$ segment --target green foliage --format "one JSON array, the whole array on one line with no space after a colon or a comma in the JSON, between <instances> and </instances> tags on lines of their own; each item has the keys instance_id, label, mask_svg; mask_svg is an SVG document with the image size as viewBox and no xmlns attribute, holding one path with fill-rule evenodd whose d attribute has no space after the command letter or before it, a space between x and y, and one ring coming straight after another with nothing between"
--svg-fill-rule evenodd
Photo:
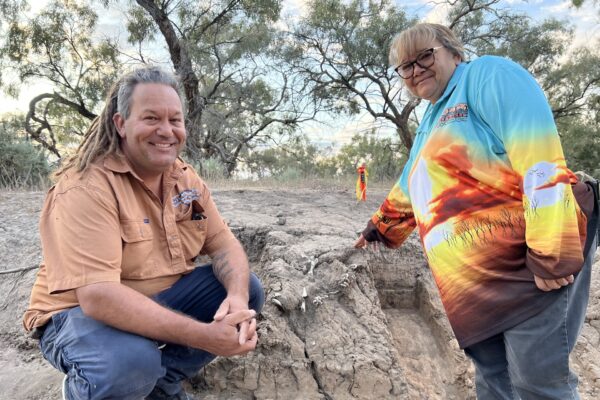
<instances>
[{"instance_id":1,"label":"green foliage","mask_svg":"<svg viewBox=\"0 0 600 400\"><path fill-rule=\"evenodd\" d=\"M573 0L571 1L574 6L578 8L582 6L586 1L587 0ZM595 4L596 5L600 4L600 1L598 0L592 0L591 2Z\"/></svg>"},{"instance_id":2,"label":"green foliage","mask_svg":"<svg viewBox=\"0 0 600 400\"><path fill-rule=\"evenodd\" d=\"M373 131L362 135L357 134L353 138L351 143L343 146L340 151L333 155L320 151L305 138L295 138L291 141L277 147L273 147L254 152L246 158L247 167L250 173L258 178L272 177L286 182L300 179L315 178L327 178L345 176L355 176L357 168L362 161L366 162L370 178L379 181L394 179L398 177L406 160L405 154L401 151L402 147L389 138L379 139Z\"/></svg>"},{"instance_id":3,"label":"green foliage","mask_svg":"<svg viewBox=\"0 0 600 400\"><path fill-rule=\"evenodd\" d=\"M77 103L87 101L90 109L101 99L108 80L115 75L116 60L117 54L114 50L113 43L102 40L96 43L92 41L98 18L97 14L91 7L75 2L63 0L53 0L37 15L32 18L23 17L10 23L5 41L0 49L0 55L6 56L13 61L10 65L22 83L28 83L33 79L44 78L56 84L56 89L67 98L73 99Z\"/></svg>"},{"instance_id":4,"label":"green foliage","mask_svg":"<svg viewBox=\"0 0 600 400\"><path fill-rule=\"evenodd\" d=\"M2 12L4 18L0 18L0 28L2 27L3 19L9 21L13 20L18 18L19 14L27 10L29 7L27 0L0 0L0 9Z\"/></svg>"},{"instance_id":5,"label":"green foliage","mask_svg":"<svg viewBox=\"0 0 600 400\"><path fill-rule=\"evenodd\" d=\"M600 87L600 55L584 48L578 48L573 51L570 58L556 67L545 76L542 85L550 101L556 120L564 118L570 121L576 116L581 124L587 119L600 116L600 108L598 102Z\"/></svg>"},{"instance_id":6,"label":"green foliage","mask_svg":"<svg viewBox=\"0 0 600 400\"><path fill-rule=\"evenodd\" d=\"M500 7L498 0L487 1L481 0L458 0L451 8L448 17L451 25L472 56L491 54L510 58L531 72L547 95L557 122L562 118L577 116L583 119L590 110L589 101L599 89L600 81L600 53L584 48L570 49L574 36L574 28L565 22L550 18L534 24L529 16Z\"/></svg>"},{"instance_id":7,"label":"green foliage","mask_svg":"<svg viewBox=\"0 0 600 400\"><path fill-rule=\"evenodd\" d=\"M196 170L200 172L201 176L205 179L213 181L219 180L227 177L227 169L221 160L215 157L203 159L197 164Z\"/></svg>"},{"instance_id":8,"label":"green foliage","mask_svg":"<svg viewBox=\"0 0 600 400\"><path fill-rule=\"evenodd\" d=\"M388 66L387 58L390 41L395 35L416 22L388 0L375 1L361 0L314 0L309 3L309 11L306 17L294 27L292 44L287 48L287 58L305 78L314 98L323 99L331 111L351 114L365 111L378 120L395 128L404 146L411 148L414 131L411 127L416 118L413 112L418 102L408 96ZM585 61L574 56L572 65L561 67L573 38L573 29L564 22L551 19L535 24L528 16L503 6L500 0L458 0L448 3L448 14L445 23L455 31L464 44L470 57L491 54L508 57L523 65L538 79L552 102L556 118L583 113L587 100L598 87L599 76L595 71L600 62L595 52Z\"/></svg>"},{"instance_id":9,"label":"green foliage","mask_svg":"<svg viewBox=\"0 0 600 400\"><path fill-rule=\"evenodd\" d=\"M277 0L242 0L241 5L247 17L252 20L259 23L266 23L276 21L279 17L281 10L281 2Z\"/></svg>"},{"instance_id":10,"label":"green foliage","mask_svg":"<svg viewBox=\"0 0 600 400\"><path fill-rule=\"evenodd\" d=\"M409 96L388 64L388 49L393 36L418 21L390 0L310 0L306 15L289 26L290 32L282 30L279 22L282 0L157 0L153 1L87 0L49 0L37 15L28 14L28 0L0 0L0 89L15 97L26 84L45 83L51 89L33 98L24 124L30 139L39 143L51 154L60 157L80 139L91 118L98 112L108 85L123 72L123 66L145 62L168 64L183 77L188 109L188 159L203 160L198 167L205 175L231 175L240 161L257 176L311 176L354 175L359 158L366 159L372 179L396 178L404 159L399 156L412 145L418 100ZM591 159L585 149L594 124L598 125L600 60L597 50L570 49L574 28L552 19L535 24L529 17L502 6L500 0L459 0L448 3L447 23L466 43L469 55L495 54L512 58L530 70L545 89L564 138L574 141L567 153L575 160ZM335 156L326 156L295 133L298 124L324 112L334 116L366 113L398 133L396 140L378 138L372 133L357 136ZM123 21L114 21L127 29L128 46L109 33L99 36L98 25L99 4L113 11L125 4ZM289 135L285 146L253 151L259 144L278 142Z\"/></svg>"},{"instance_id":11,"label":"green foliage","mask_svg":"<svg viewBox=\"0 0 600 400\"><path fill-rule=\"evenodd\" d=\"M138 44L147 41L151 42L155 40L156 27L150 15L145 10L140 7L135 7L130 9L126 27L129 34L128 38L128 42L132 44Z\"/></svg>"},{"instance_id":12,"label":"green foliage","mask_svg":"<svg viewBox=\"0 0 600 400\"><path fill-rule=\"evenodd\" d=\"M559 132L561 132L561 140L568 167L574 171L584 171L597 178L600 178L600 133L597 122L593 121L585 121L565 119L559 126Z\"/></svg>"},{"instance_id":13,"label":"green foliage","mask_svg":"<svg viewBox=\"0 0 600 400\"><path fill-rule=\"evenodd\" d=\"M258 178L273 177L288 180L297 177L308 178L318 173L316 161L319 155L316 146L310 144L306 137L298 136L280 146L266 148L262 150L251 152L245 157L245 165L250 173Z\"/></svg>"},{"instance_id":14,"label":"green foliage","mask_svg":"<svg viewBox=\"0 0 600 400\"><path fill-rule=\"evenodd\" d=\"M304 178L308 178L299 170L291 166L287 166L285 169L275 176L276 180L283 183L288 182L292 182L297 181Z\"/></svg>"},{"instance_id":15,"label":"green foliage","mask_svg":"<svg viewBox=\"0 0 600 400\"><path fill-rule=\"evenodd\" d=\"M185 97L190 113L187 121L188 135L188 157L196 159L218 158L225 166L228 175L232 173L244 149L258 141L287 132L300 120L312 118L312 110L305 105L307 97L289 89L295 84L282 63L276 60L275 27L281 8L281 0L185 0L174 2L167 0L148 1L90 0L85 1L51 0L35 15L20 12L29 5L26 0L0 0L7 12L0 20L7 25L0 40L0 64L4 67L0 76L0 86L5 92L17 95L24 84L43 83L51 86L49 92L33 97L25 125L29 135L57 157L62 158L66 147L79 141L89 122L99 110L107 88L123 70L125 64L170 62L172 67L182 77ZM126 27L129 46L123 46L118 34L99 33L97 28L99 5L115 11L122 6L126 6L123 20L113 22Z\"/></svg>"},{"instance_id":16,"label":"green foliage","mask_svg":"<svg viewBox=\"0 0 600 400\"><path fill-rule=\"evenodd\" d=\"M281 7L281 0L183 0L176 3L168 1L144 2L138 1L132 4L127 17L130 43L137 44L140 49L152 42L159 44L166 42L171 62L182 77L190 114L186 122L188 130L187 150L189 158L197 159L218 158L226 167L227 175L233 172L242 154L257 143L287 132L301 120L312 118L310 107L305 106L309 98L290 89L297 85L278 56L278 36L274 22L278 20Z\"/></svg>"},{"instance_id":17,"label":"green foliage","mask_svg":"<svg viewBox=\"0 0 600 400\"><path fill-rule=\"evenodd\" d=\"M396 143L390 138L377 138L376 132L371 132L362 135L358 134L352 138L352 143L342 147L339 153L334 158L335 165L341 174L350 175L356 174L356 170L362 161L366 162L370 179L383 180L388 180L397 178L400 174L407 158L405 153L406 149Z\"/></svg>"},{"instance_id":18,"label":"green foliage","mask_svg":"<svg viewBox=\"0 0 600 400\"><path fill-rule=\"evenodd\" d=\"M459 22L454 28L470 53L476 56L487 55L495 55L507 57L529 69L536 76L546 73L555 64L557 60L565 51L573 36L573 30L563 22L552 19L546 20L539 24L533 24L528 16L510 11L500 10L501 17L489 21L491 13L484 10L480 10ZM461 8L455 8L453 12L460 12Z\"/></svg>"},{"instance_id":19,"label":"green foliage","mask_svg":"<svg viewBox=\"0 0 600 400\"><path fill-rule=\"evenodd\" d=\"M107 39L93 40L98 16L92 7L83 3L65 0L52 0L35 16L21 13L10 18L4 16L4 21L7 25L5 33L0 40L0 59L3 65L2 90L16 96L19 90L30 84L43 83L52 87L47 93L38 94L32 98L24 125L30 137L56 156L61 157L62 146L78 141L103 98L108 86L119 71L118 53L114 42Z\"/></svg>"},{"instance_id":20,"label":"green foliage","mask_svg":"<svg viewBox=\"0 0 600 400\"><path fill-rule=\"evenodd\" d=\"M418 104L418 100L411 98L399 83L397 77L388 64L388 52L393 37L402 30L414 24L416 20L407 16L405 11L389 0L374 1L362 0L345 1L341 0L314 0L308 3L309 8L307 16L293 27L292 38L284 49L287 58L297 74L304 77L306 86L314 98L322 101L323 109L332 113L343 113L350 115L365 112L394 128L404 146L408 148L412 146L413 133L410 129L408 120L411 113Z\"/></svg>"},{"instance_id":21,"label":"green foliage","mask_svg":"<svg viewBox=\"0 0 600 400\"><path fill-rule=\"evenodd\" d=\"M51 169L43 152L31 142L24 138L24 132L19 127L22 123L22 117L15 117L13 116L0 119L0 187L12 189L21 188L32 188L39 189L48 185L49 181L48 177Z\"/></svg>"},{"instance_id":22,"label":"green foliage","mask_svg":"<svg viewBox=\"0 0 600 400\"><path fill-rule=\"evenodd\" d=\"M304 75L309 83L314 84L313 95L328 100L329 107L337 112L356 113L358 104L363 109L367 109L388 111L391 101L393 72L388 68L387 55L390 43L394 35L414 22L408 18L403 10L386 0L378 2L355 0L347 2L341 0L309 1L309 14L294 29L294 41L285 49L288 60L298 68L298 72ZM374 97L386 99L383 108L375 103Z\"/></svg>"}]
</instances>

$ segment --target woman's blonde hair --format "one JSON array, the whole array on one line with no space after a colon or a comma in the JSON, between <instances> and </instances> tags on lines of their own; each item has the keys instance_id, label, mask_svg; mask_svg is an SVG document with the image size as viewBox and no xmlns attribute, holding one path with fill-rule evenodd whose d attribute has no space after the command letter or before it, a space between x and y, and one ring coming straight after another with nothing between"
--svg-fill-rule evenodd
<instances>
[{"instance_id":1,"label":"woman's blonde hair","mask_svg":"<svg viewBox=\"0 0 600 400\"><path fill-rule=\"evenodd\" d=\"M179 81L174 75L155 66L149 66L134 70L120 78L110 89L107 95L104 107L100 115L93 120L75 154L66 160L54 174L54 178L57 178L67 170L73 168L78 172L85 171L97 158L115 154L122 155L120 145L120 137L113 121L114 114L118 112L126 119L130 116L133 91L136 85L142 83L155 83L162 84L172 87L178 94L181 101L184 105L181 93Z\"/></svg>"},{"instance_id":2,"label":"woman's blonde hair","mask_svg":"<svg viewBox=\"0 0 600 400\"><path fill-rule=\"evenodd\" d=\"M409 57L415 56L418 52L429 46L436 40L454 55L459 57L461 61L465 61L464 49L463 45L452 31L443 25L430 23L419 23L407 29L396 35L393 39L390 47L389 62L394 68L398 66Z\"/></svg>"}]
</instances>

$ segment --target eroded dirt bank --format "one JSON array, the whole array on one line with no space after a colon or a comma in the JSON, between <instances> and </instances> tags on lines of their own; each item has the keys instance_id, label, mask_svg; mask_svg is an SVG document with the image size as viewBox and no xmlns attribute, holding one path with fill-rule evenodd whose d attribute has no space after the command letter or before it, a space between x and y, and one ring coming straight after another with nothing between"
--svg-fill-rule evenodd
<instances>
[{"instance_id":1,"label":"eroded dirt bank","mask_svg":"<svg viewBox=\"0 0 600 400\"><path fill-rule=\"evenodd\" d=\"M265 283L267 301L259 322L260 340L258 350L249 356L217 360L190 382L190 388L210 399L473 399L472 368L456 345L416 239L412 238L402 249L375 254L351 249L357 233L386 193L370 193L367 204L356 204L350 191L282 190L258 190L215 190L215 199L225 218L246 247L254 270ZM35 275L35 270L0 275L0 366L0 399L59 399L61 375L40 358L35 342L24 335L20 323ZM40 254L37 220L44 193L0 192L0 271L27 267L39 264ZM586 323L573 357L574 365L581 377L580 388L583 400L600 399L600 267L598 262L594 269L592 296Z\"/></svg>"}]
</instances>

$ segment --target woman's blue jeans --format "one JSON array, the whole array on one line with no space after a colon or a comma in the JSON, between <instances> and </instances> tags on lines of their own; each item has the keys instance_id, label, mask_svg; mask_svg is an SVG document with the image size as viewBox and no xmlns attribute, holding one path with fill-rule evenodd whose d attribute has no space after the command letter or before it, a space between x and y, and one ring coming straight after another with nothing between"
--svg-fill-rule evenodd
<instances>
[{"instance_id":1,"label":"woman's blue jeans","mask_svg":"<svg viewBox=\"0 0 600 400\"><path fill-rule=\"evenodd\" d=\"M577 389L578 379L569 366L569 355L573 349L584 322L588 303L592 264L596 247L594 242L582 269L577 275L573 284L563 287L554 302L547 308L535 316L502 333L466 348L465 352L475 364L476 372L476 392L478 400L517 400L554 400L580 399Z\"/></svg>"},{"instance_id":2,"label":"woman's blue jeans","mask_svg":"<svg viewBox=\"0 0 600 400\"><path fill-rule=\"evenodd\" d=\"M157 386L171 396L181 390L181 381L194 375L204 366L215 358L213 354L179 345L167 344L160 349L156 341L110 327L84 315L79 306L54 315L46 327L40 342L41 351L46 359L56 368L67 375L67 396L68 400L93 399L142 399ZM216 311L226 296L226 291L214 275L211 266L203 266L183 277L170 288L153 297L160 304L204 322L211 322ZM262 284L253 272L250 276L250 292L249 307L260 313L265 299Z\"/></svg>"}]
</instances>

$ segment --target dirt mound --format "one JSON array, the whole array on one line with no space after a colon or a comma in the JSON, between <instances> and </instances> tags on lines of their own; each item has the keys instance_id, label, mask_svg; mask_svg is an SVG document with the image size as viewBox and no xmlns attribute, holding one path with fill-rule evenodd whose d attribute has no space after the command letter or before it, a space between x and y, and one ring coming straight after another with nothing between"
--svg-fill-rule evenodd
<instances>
[{"instance_id":1,"label":"dirt mound","mask_svg":"<svg viewBox=\"0 0 600 400\"><path fill-rule=\"evenodd\" d=\"M253 270L262 278L268 299L259 321L259 347L252 355L216 360L189 383L189 387L207 399L474 399L472 368L454 340L416 238L412 237L402 249L374 254L353 249L352 244L369 216L386 193L371 194L368 203L356 204L350 191L273 190L217 190L214 194L219 208L248 251ZM38 354L37 343L24 335L20 325L36 270L0 274L1 336L5 345L0 348L0 375L1 399L59 399L61 374L53 370ZM0 192L0 270L24 268L37 265L40 260L38 217L43 199L43 193ZM581 378L580 388L583 400L600 398L600 265L596 265L587 321L573 356L574 365Z\"/></svg>"}]
</instances>

